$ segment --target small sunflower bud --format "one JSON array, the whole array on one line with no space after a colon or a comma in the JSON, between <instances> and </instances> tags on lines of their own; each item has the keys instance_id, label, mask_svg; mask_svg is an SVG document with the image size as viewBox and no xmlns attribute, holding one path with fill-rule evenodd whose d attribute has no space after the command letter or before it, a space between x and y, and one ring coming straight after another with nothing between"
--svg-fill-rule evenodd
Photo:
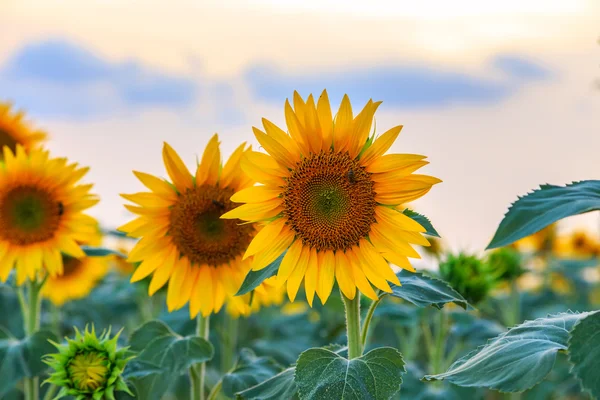
<instances>
[{"instance_id":1,"label":"small sunflower bud","mask_svg":"<svg viewBox=\"0 0 600 400\"><path fill-rule=\"evenodd\" d=\"M124 391L132 395L121 375L127 362L132 358L127 356L127 348L117 349L117 342L120 332L109 340L110 329L97 337L93 326L91 331L86 328L83 334L75 327L75 339L66 338L67 343L63 345L52 342L58 348L58 353L47 355L44 362L50 366L54 371L44 383L49 383L62 388L54 400L67 396L71 396L78 400L115 400L114 391Z\"/></svg>"}]
</instances>

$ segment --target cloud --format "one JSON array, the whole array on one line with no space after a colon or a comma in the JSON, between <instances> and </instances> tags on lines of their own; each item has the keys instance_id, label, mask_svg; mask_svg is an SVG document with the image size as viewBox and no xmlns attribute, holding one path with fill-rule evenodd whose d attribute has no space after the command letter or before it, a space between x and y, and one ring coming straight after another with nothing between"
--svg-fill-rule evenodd
<instances>
[{"instance_id":1,"label":"cloud","mask_svg":"<svg viewBox=\"0 0 600 400\"><path fill-rule=\"evenodd\" d=\"M322 73L292 74L285 74L272 67L265 65L256 66L248 70L245 75L253 95L267 101L280 101L288 97L296 90L305 95L309 93L319 93L326 87L331 98L340 99L346 93L359 102L365 102L372 97L402 108L423 108L440 107L456 104L487 104L501 101L516 92L523 80L547 79L551 75L546 69L523 58L515 56L499 56L493 60L483 77L474 76L464 72L450 71L429 66L380 65L355 69L350 68ZM498 78L487 77L497 75L497 71L504 73Z\"/></svg>"},{"instance_id":2,"label":"cloud","mask_svg":"<svg viewBox=\"0 0 600 400\"><path fill-rule=\"evenodd\" d=\"M82 117L102 115L122 110L138 109L146 107L179 108L194 104L198 96L198 86L193 79L164 73L133 61L112 63L83 48L64 40L52 40L28 45L17 52L0 71L0 84L3 88L3 96L8 96L21 106L36 114L64 117Z\"/></svg>"}]
</instances>

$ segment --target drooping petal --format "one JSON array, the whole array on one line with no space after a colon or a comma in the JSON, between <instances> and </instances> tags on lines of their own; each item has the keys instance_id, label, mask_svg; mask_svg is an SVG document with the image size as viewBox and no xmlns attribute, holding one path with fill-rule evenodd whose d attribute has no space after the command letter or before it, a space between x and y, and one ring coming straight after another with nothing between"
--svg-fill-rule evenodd
<instances>
[{"instance_id":1,"label":"drooping petal","mask_svg":"<svg viewBox=\"0 0 600 400\"><path fill-rule=\"evenodd\" d=\"M319 277L320 270L318 257L316 249L312 248L310 254L307 268L305 274L305 278L304 283L307 302L308 302L310 307L312 307L314 296L317 288Z\"/></svg>"},{"instance_id":2,"label":"drooping petal","mask_svg":"<svg viewBox=\"0 0 600 400\"><path fill-rule=\"evenodd\" d=\"M338 250L335 254L335 274L336 280L343 294L349 299L354 299L356 292L356 286L353 275L351 266L346 253Z\"/></svg>"},{"instance_id":3,"label":"drooping petal","mask_svg":"<svg viewBox=\"0 0 600 400\"><path fill-rule=\"evenodd\" d=\"M302 246L302 252L296 265L292 272L287 280L287 290L288 296L291 302L294 301L298 291L301 283L305 275L309 262L310 252L310 248L306 246Z\"/></svg>"},{"instance_id":4,"label":"drooping petal","mask_svg":"<svg viewBox=\"0 0 600 400\"><path fill-rule=\"evenodd\" d=\"M245 259L258 253L266 249L268 246L273 245L273 240L278 237L282 230L285 224L285 219L281 218L269 223L262 228L254 238L249 245L243 257Z\"/></svg>"},{"instance_id":5,"label":"drooping petal","mask_svg":"<svg viewBox=\"0 0 600 400\"><path fill-rule=\"evenodd\" d=\"M255 255L252 264L252 270L257 271L266 267L278 258L291 244L295 236L292 230L284 226L281 232L272 242L271 247L258 254Z\"/></svg>"},{"instance_id":6,"label":"drooping petal","mask_svg":"<svg viewBox=\"0 0 600 400\"><path fill-rule=\"evenodd\" d=\"M335 257L333 251L328 250L326 251L319 252L319 268L320 266L319 278L317 288L317 293L323 305L326 302L331 293L335 280Z\"/></svg>"}]
</instances>

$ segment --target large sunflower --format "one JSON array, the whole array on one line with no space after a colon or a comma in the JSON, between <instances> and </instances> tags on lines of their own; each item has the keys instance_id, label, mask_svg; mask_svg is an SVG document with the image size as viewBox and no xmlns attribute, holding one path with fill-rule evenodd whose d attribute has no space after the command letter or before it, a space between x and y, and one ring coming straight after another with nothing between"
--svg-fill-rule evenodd
<instances>
[{"instance_id":1,"label":"large sunflower","mask_svg":"<svg viewBox=\"0 0 600 400\"><path fill-rule=\"evenodd\" d=\"M423 196L440 179L412 173L426 164L425 156L409 154L384 154L397 138L402 126L394 127L376 138L370 135L374 114L381 102L369 101L360 113L354 117L349 99L345 95L334 121L327 94L324 90L316 104L311 94L306 102L294 92L294 109L286 100L285 115L289 134L263 118L264 132L253 127L257 140L269 154L250 151L242 161L242 170L262 184L236 193L231 200L245 204L223 215L224 219L237 218L246 221L268 222L251 243L245 256L254 256L252 270L261 270L287 250L277 274L279 283L287 282L288 297L293 301L303 280L307 299L311 305L316 292L324 304L336 280L346 297L354 299L357 288L370 298L377 298L372 286L387 292L392 291L387 281L400 284L388 262L410 271L414 271L407 257L420 257L410 244L428 245L428 241L420 234L426 230L422 226L397 210L399 206Z\"/></svg>"},{"instance_id":2,"label":"large sunflower","mask_svg":"<svg viewBox=\"0 0 600 400\"><path fill-rule=\"evenodd\" d=\"M64 273L61 253L77 258L83 257L84 253L79 244L87 242L96 234L96 221L82 212L97 203L98 199L89 192L93 185L83 185L78 183L87 172L89 168L81 168L76 164L69 164L66 158L49 158L48 152L40 150L33 150L27 153L22 145L17 145L15 153L5 146L3 150L4 162L0 164L0 280L6 281L12 269L16 268L17 285L21 285L27 278L33 280L40 269L45 269L51 277Z\"/></svg>"},{"instance_id":3,"label":"large sunflower","mask_svg":"<svg viewBox=\"0 0 600 400\"><path fill-rule=\"evenodd\" d=\"M223 221L219 216L235 207L230 198L234 192L252 186L255 182L242 172L240 164L243 154L249 151L244 143L236 149L226 164L222 167L218 136L214 135L208 144L194 176L189 171L175 151L166 142L163 149L163 157L167 172L172 183L141 172L133 172L151 192L139 193L121 196L137 205L125 205L128 210L139 216L119 229L132 237L141 238L129 254L128 262L140 262L130 281L135 282L153 274L148 293L152 295L169 281L167 296L168 310L178 309L190 301L190 316L195 317L200 311L205 317L213 312L218 312L227 300L238 308L241 315L248 313L247 304L239 298L233 299L250 267L251 259L241 260L256 231L254 224L241 224L237 221Z\"/></svg>"},{"instance_id":4,"label":"large sunflower","mask_svg":"<svg viewBox=\"0 0 600 400\"><path fill-rule=\"evenodd\" d=\"M3 157L2 148L7 147L14 153L16 150L17 145L22 145L28 151L35 147L41 142L46 139L46 133L39 130L32 129L24 119L24 113L20 111L13 113L11 104L6 102L0 102L0 161Z\"/></svg>"}]
</instances>

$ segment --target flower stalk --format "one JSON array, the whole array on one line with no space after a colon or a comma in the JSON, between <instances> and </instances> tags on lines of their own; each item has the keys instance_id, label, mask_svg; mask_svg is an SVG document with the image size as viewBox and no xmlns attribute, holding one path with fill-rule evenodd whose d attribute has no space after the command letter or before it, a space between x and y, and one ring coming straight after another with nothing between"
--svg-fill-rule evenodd
<instances>
[{"instance_id":1,"label":"flower stalk","mask_svg":"<svg viewBox=\"0 0 600 400\"><path fill-rule=\"evenodd\" d=\"M349 299L342 293L342 297L345 307L348 344L348 359L354 359L362 356L363 349L361 339L360 312L360 292L357 291L354 299Z\"/></svg>"},{"instance_id":2,"label":"flower stalk","mask_svg":"<svg viewBox=\"0 0 600 400\"><path fill-rule=\"evenodd\" d=\"M205 383L206 363L200 363L199 365L195 365L190 368L191 392L191 400L205 400ZM205 317L199 314L197 318L197 329L196 334L206 340L209 340L209 334L210 322L209 317Z\"/></svg>"}]
</instances>

